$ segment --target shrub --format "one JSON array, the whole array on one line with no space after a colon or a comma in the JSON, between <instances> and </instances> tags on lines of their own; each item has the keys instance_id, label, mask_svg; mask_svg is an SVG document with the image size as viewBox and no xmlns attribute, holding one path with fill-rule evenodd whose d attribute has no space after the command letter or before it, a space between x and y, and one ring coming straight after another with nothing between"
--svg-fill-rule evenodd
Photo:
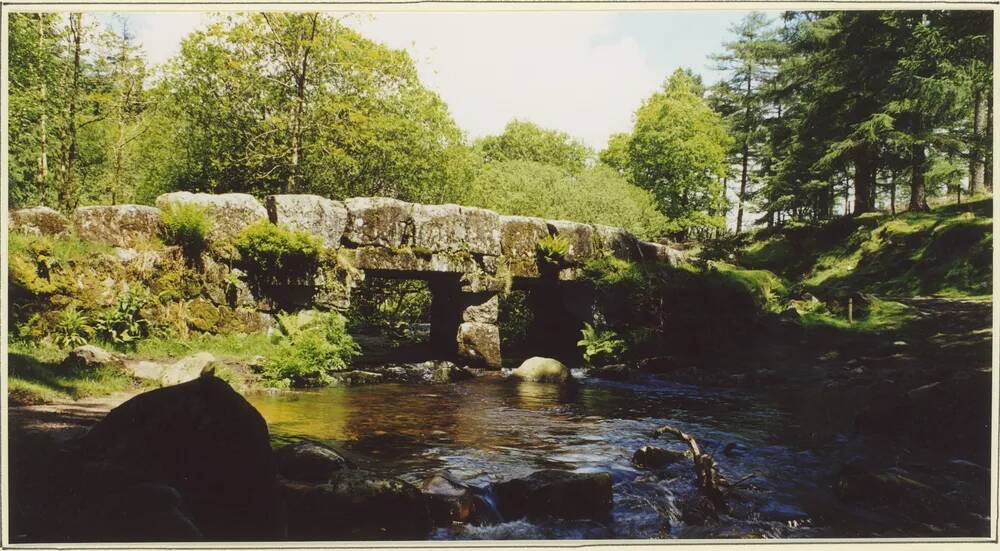
<instances>
[{"instance_id":1,"label":"shrub","mask_svg":"<svg viewBox=\"0 0 1000 551\"><path fill-rule=\"evenodd\" d=\"M346 369L352 359L361 352L346 328L346 318L338 313L322 313L305 311L294 315L284 314L278 316L278 326L279 334L276 339L276 348L261 367L261 376L267 383L280 387L306 387L327 385L332 381L331 373Z\"/></svg>"},{"instance_id":2,"label":"shrub","mask_svg":"<svg viewBox=\"0 0 1000 551\"><path fill-rule=\"evenodd\" d=\"M115 346L134 348L139 340L149 335L150 324L141 311L151 302L147 293L128 288L119 298L118 302L112 307L101 314L96 321L97 336L103 340Z\"/></svg>"},{"instance_id":3,"label":"shrub","mask_svg":"<svg viewBox=\"0 0 1000 551\"><path fill-rule=\"evenodd\" d=\"M246 227L237 238L235 246L240 254L242 267L257 284L274 284L299 282L314 275L318 268L320 257L323 250L322 239L304 230L293 230L262 220Z\"/></svg>"},{"instance_id":4,"label":"shrub","mask_svg":"<svg viewBox=\"0 0 1000 551\"><path fill-rule=\"evenodd\" d=\"M86 344L88 340L93 334L93 329L89 324L89 320L83 313L79 311L76 305L72 304L66 308L60 313L52 334L53 342L59 347L64 349L69 348L74 348Z\"/></svg>"},{"instance_id":5,"label":"shrub","mask_svg":"<svg viewBox=\"0 0 1000 551\"><path fill-rule=\"evenodd\" d=\"M197 258L207 248L208 236L213 223L207 207L193 203L170 203L162 211L161 216L164 242L170 245L180 246L188 258Z\"/></svg>"},{"instance_id":6,"label":"shrub","mask_svg":"<svg viewBox=\"0 0 1000 551\"><path fill-rule=\"evenodd\" d=\"M583 356L586 363L590 365L600 365L610 363L618 359L625 350L625 342L619 338L614 331L597 329L586 322L581 332L583 338L576 344L584 349Z\"/></svg>"},{"instance_id":7,"label":"shrub","mask_svg":"<svg viewBox=\"0 0 1000 551\"><path fill-rule=\"evenodd\" d=\"M555 268L561 267L564 263L569 250L569 242L566 238L556 235L550 235L539 240L536 249L536 255L542 267Z\"/></svg>"}]
</instances>

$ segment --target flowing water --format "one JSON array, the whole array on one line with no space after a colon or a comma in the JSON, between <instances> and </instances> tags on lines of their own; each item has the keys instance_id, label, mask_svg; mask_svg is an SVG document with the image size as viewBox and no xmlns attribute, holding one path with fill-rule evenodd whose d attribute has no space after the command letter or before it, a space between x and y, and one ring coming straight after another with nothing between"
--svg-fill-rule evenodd
<instances>
[{"instance_id":1,"label":"flowing water","mask_svg":"<svg viewBox=\"0 0 1000 551\"><path fill-rule=\"evenodd\" d=\"M596 521L517 521L485 526L466 525L439 529L431 536L437 539L565 539L678 537L691 538L744 537L843 537L893 535L899 519L877 517L839 504L832 489L836 469L858 449L856 440L834 430L819 440L800 437L811 433L796 410L771 399L766 393L742 389L708 389L651 378L635 383L620 383L581 378L573 386L520 382L509 378L481 377L465 382L431 386L388 384L249 396L276 435L317 439L341 451L356 466L417 483L431 474L448 473L454 478L477 487L551 468L584 472L607 471L613 478L614 505L610 518ZM648 444L683 451L684 446L665 437L653 438L653 430L668 423L695 436L701 445L715 457L724 476L732 482L746 478L729 514L706 526L686 525L679 517L684 501L697 495L690 460L654 472L636 469L629 460L635 449ZM827 429L832 426L827 419L820 423Z\"/></svg>"}]
</instances>

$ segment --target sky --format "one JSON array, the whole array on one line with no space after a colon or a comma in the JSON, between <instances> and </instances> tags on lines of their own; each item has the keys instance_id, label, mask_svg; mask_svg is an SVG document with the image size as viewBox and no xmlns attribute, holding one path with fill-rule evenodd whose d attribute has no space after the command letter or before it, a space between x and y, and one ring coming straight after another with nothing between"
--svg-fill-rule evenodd
<instances>
[{"instance_id":1,"label":"sky","mask_svg":"<svg viewBox=\"0 0 1000 551\"><path fill-rule=\"evenodd\" d=\"M519 118L568 133L599 151L612 133L631 130L633 113L677 67L691 67L710 84L721 78L709 59L729 37L728 29L747 12L723 11L566 12L378 13L353 17L347 23L369 38L397 49L405 48L415 60L422 83L442 96L458 125L473 139L501 132L509 120ZM160 64L178 52L181 38L210 21L208 13L146 13L98 14L100 21L119 27L124 20L143 47L150 63Z\"/></svg>"}]
</instances>

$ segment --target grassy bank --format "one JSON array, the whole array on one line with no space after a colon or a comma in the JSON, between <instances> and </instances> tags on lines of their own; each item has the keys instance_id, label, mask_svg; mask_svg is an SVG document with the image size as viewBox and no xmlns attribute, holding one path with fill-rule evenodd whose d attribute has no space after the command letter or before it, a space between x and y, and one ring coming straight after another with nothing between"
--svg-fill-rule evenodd
<instances>
[{"instance_id":1,"label":"grassy bank","mask_svg":"<svg viewBox=\"0 0 1000 551\"><path fill-rule=\"evenodd\" d=\"M928 296L988 299L991 292L992 276L992 199L982 199L971 203L941 206L927 213L873 214L841 219L817 226L801 225L757 232L740 256L739 263L744 268L769 270L790 281L799 282L802 289L822 298L840 297L859 292L884 296Z\"/></svg>"}]
</instances>

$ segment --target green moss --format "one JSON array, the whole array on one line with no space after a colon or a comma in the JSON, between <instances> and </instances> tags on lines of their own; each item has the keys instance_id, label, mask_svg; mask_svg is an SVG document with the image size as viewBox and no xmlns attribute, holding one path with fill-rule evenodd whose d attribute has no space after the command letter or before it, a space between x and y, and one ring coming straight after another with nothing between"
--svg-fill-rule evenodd
<instances>
[{"instance_id":1,"label":"green moss","mask_svg":"<svg viewBox=\"0 0 1000 551\"><path fill-rule=\"evenodd\" d=\"M188 313L189 316L187 321L190 326L198 331L209 332L213 331L218 325L220 321L220 314L219 309L210 302L204 299L199 298L192 301L189 306Z\"/></svg>"},{"instance_id":2,"label":"green moss","mask_svg":"<svg viewBox=\"0 0 1000 551\"><path fill-rule=\"evenodd\" d=\"M756 306L764 310L775 312L780 311L788 293L785 282L779 277L770 271L760 269L756 270L741 269L723 262L711 262L709 266L708 274L714 274L727 284L741 288L751 296Z\"/></svg>"},{"instance_id":3,"label":"green moss","mask_svg":"<svg viewBox=\"0 0 1000 551\"><path fill-rule=\"evenodd\" d=\"M956 297L983 295L990 292L992 279L992 212L990 199L960 206L950 205L925 213L904 213L897 216L875 215L834 220L822 226L809 226L757 232L740 259L742 266L769 269L790 280L801 280L806 289L820 296L843 296L856 292L906 296L929 295Z\"/></svg>"},{"instance_id":4,"label":"green moss","mask_svg":"<svg viewBox=\"0 0 1000 551\"><path fill-rule=\"evenodd\" d=\"M419 258L423 259L428 260L433 256L433 252L430 248L417 246L412 248L413 254Z\"/></svg>"}]
</instances>

